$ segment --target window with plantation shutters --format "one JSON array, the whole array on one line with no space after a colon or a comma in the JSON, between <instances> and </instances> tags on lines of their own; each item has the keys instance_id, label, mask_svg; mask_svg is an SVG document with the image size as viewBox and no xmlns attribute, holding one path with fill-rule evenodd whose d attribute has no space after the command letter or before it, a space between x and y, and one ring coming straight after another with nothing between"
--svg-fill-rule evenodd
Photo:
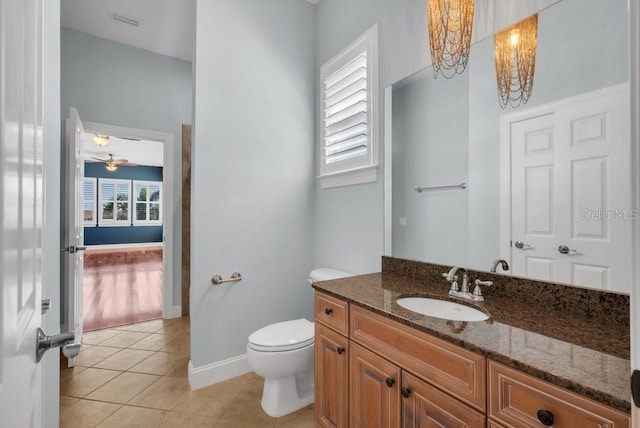
<instances>
[{"instance_id":1,"label":"window with plantation shutters","mask_svg":"<svg viewBox=\"0 0 640 428\"><path fill-rule=\"evenodd\" d=\"M378 128L377 124L378 102L377 65L377 26L374 26L321 68L321 122L319 179L323 188L333 187L377 181L378 151Z\"/></svg>"},{"instance_id":2,"label":"window with plantation shutters","mask_svg":"<svg viewBox=\"0 0 640 428\"><path fill-rule=\"evenodd\" d=\"M123 226L131 224L131 180L113 179L104 179L100 178L98 181L98 224L101 226Z\"/></svg>"},{"instance_id":3,"label":"window with plantation shutters","mask_svg":"<svg viewBox=\"0 0 640 428\"><path fill-rule=\"evenodd\" d=\"M84 225L89 227L96 226L97 222L96 211L97 204L96 185L96 178L86 177L83 184L83 211Z\"/></svg>"},{"instance_id":4,"label":"window with plantation shutters","mask_svg":"<svg viewBox=\"0 0 640 428\"><path fill-rule=\"evenodd\" d=\"M162 182L141 181L133 180L133 194L135 202L135 211L133 221L133 226L156 225L162 225Z\"/></svg>"}]
</instances>

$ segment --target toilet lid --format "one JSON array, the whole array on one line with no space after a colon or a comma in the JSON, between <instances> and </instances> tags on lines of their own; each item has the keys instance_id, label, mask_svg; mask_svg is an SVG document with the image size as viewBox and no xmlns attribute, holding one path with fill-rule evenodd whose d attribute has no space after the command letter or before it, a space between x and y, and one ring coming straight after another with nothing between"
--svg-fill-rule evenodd
<instances>
[{"instance_id":1,"label":"toilet lid","mask_svg":"<svg viewBox=\"0 0 640 428\"><path fill-rule=\"evenodd\" d=\"M254 349L259 350L284 351L301 348L313 343L314 339L314 323L302 318L300 319L282 322L269 325L258 330L249 336L249 346Z\"/></svg>"}]
</instances>

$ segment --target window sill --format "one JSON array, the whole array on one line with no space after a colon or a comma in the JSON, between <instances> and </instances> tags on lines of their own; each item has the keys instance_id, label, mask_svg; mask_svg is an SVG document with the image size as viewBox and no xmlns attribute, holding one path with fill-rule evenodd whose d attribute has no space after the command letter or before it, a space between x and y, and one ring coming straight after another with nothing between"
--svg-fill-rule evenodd
<instances>
[{"instance_id":1,"label":"window sill","mask_svg":"<svg viewBox=\"0 0 640 428\"><path fill-rule=\"evenodd\" d=\"M376 182L378 177L378 167L377 165L331 174L318 177L320 181L321 188L324 189L339 187Z\"/></svg>"}]
</instances>

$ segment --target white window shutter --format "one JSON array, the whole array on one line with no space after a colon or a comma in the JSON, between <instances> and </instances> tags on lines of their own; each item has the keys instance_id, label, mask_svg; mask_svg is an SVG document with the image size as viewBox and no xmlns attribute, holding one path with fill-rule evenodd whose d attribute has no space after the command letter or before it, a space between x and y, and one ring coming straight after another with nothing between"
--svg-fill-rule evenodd
<instances>
[{"instance_id":1,"label":"white window shutter","mask_svg":"<svg viewBox=\"0 0 640 428\"><path fill-rule=\"evenodd\" d=\"M374 26L321 68L321 101L322 121L320 141L319 166L320 178L323 188L377 181L378 151L377 125L378 103L377 62L377 26Z\"/></svg>"}]
</instances>

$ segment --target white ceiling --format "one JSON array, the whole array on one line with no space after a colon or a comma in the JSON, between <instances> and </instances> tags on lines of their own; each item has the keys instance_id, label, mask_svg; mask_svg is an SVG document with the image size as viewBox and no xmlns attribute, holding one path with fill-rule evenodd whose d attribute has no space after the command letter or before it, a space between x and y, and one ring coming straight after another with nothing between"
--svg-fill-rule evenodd
<instances>
[{"instance_id":1,"label":"white ceiling","mask_svg":"<svg viewBox=\"0 0 640 428\"><path fill-rule=\"evenodd\" d=\"M91 34L102 38L188 61L192 60L194 51L193 40L194 23L193 0L61 0L61 26ZM138 20L140 25L136 27L112 19L113 12Z\"/></svg>"},{"instance_id":2,"label":"white ceiling","mask_svg":"<svg viewBox=\"0 0 640 428\"><path fill-rule=\"evenodd\" d=\"M193 8L196 0L61 0L61 26L98 36L105 39L192 62L194 51L195 12ZM140 21L137 27L114 20L111 15L115 13ZM317 4L321 0L305 0L310 3Z\"/></svg>"},{"instance_id":3,"label":"white ceiling","mask_svg":"<svg viewBox=\"0 0 640 428\"><path fill-rule=\"evenodd\" d=\"M130 162L140 165L155 166L163 166L163 143L155 141L143 140L131 140L110 136L108 145L100 147L92 141L93 133L83 133L83 139L85 155L85 160L90 161L92 157L103 159L108 159L111 153L115 159L126 159Z\"/></svg>"}]
</instances>

